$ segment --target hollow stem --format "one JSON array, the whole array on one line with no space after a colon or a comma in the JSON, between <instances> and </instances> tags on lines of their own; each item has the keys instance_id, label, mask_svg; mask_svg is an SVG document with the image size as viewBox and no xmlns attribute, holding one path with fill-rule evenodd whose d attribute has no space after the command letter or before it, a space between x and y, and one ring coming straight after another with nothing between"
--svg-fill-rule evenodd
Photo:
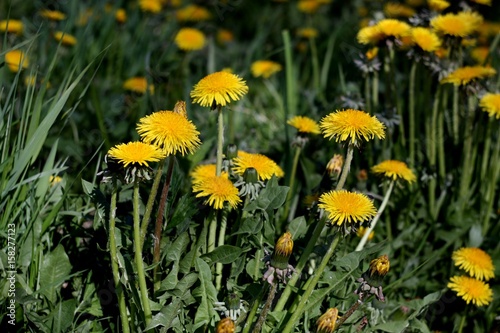
<instances>
[{"instance_id":1,"label":"hollow stem","mask_svg":"<svg viewBox=\"0 0 500 333\"><path fill-rule=\"evenodd\" d=\"M410 72L409 85L409 112L408 116L409 126L409 159L410 165L414 165L415 157L415 97L415 80L417 68L417 61L413 61Z\"/></svg>"},{"instance_id":2,"label":"hollow stem","mask_svg":"<svg viewBox=\"0 0 500 333\"><path fill-rule=\"evenodd\" d=\"M276 281L271 284L271 288L269 292L268 297L261 312L256 324L252 333L260 333L265 322L269 311L276 294L278 284Z\"/></svg>"},{"instance_id":3,"label":"hollow stem","mask_svg":"<svg viewBox=\"0 0 500 333\"><path fill-rule=\"evenodd\" d=\"M222 212L218 241L217 245L218 247L224 245L225 241L225 237L227 226L227 220L228 210L224 209ZM222 274L223 264L217 261L216 266L216 281L215 287L216 285L216 290L219 291L221 287L222 278Z\"/></svg>"},{"instance_id":4,"label":"hollow stem","mask_svg":"<svg viewBox=\"0 0 500 333\"><path fill-rule=\"evenodd\" d=\"M300 145L297 145L296 148L292 166L292 168L289 180L289 186L290 188L287 197L284 212L284 218L287 219L288 214L292 200L294 196L294 189L296 173L299 160L301 151L302 149Z\"/></svg>"},{"instance_id":5,"label":"hollow stem","mask_svg":"<svg viewBox=\"0 0 500 333\"><path fill-rule=\"evenodd\" d=\"M217 107L218 117L218 135L217 146L216 167L216 176L221 176L222 166L223 144L224 138L224 133L223 117L222 108L219 104Z\"/></svg>"},{"instance_id":6,"label":"hollow stem","mask_svg":"<svg viewBox=\"0 0 500 333\"><path fill-rule=\"evenodd\" d=\"M159 163L151 189L147 204L144 213L141 224L141 249L143 248L149 222L149 221L154 203L161 179L165 162L165 158L159 162Z\"/></svg>"}]
</instances>

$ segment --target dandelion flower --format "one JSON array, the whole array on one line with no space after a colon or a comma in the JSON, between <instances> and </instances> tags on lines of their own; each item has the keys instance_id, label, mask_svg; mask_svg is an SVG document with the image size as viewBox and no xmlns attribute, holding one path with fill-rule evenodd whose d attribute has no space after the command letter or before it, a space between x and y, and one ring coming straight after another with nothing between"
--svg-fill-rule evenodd
<instances>
[{"instance_id":1,"label":"dandelion flower","mask_svg":"<svg viewBox=\"0 0 500 333\"><path fill-rule=\"evenodd\" d=\"M369 263L370 276L377 276L382 277L386 275L389 271L390 267L390 262L387 255L383 255L373 260Z\"/></svg>"},{"instance_id":2,"label":"dandelion flower","mask_svg":"<svg viewBox=\"0 0 500 333\"><path fill-rule=\"evenodd\" d=\"M400 39L400 38L410 35L411 27L405 22L394 19L384 19L380 21L376 25L382 34L384 39L392 37Z\"/></svg>"},{"instance_id":3,"label":"dandelion flower","mask_svg":"<svg viewBox=\"0 0 500 333\"><path fill-rule=\"evenodd\" d=\"M251 68L252 75L255 77L259 77L261 76L265 78L269 78L273 74L282 70L282 66L278 63L272 61L266 60L260 60L252 63Z\"/></svg>"},{"instance_id":4,"label":"dandelion flower","mask_svg":"<svg viewBox=\"0 0 500 333\"><path fill-rule=\"evenodd\" d=\"M316 323L317 325L317 333L333 333L335 330L336 323L338 318L341 318L338 314L338 309L336 308L329 308L324 314L320 316Z\"/></svg>"},{"instance_id":5,"label":"dandelion flower","mask_svg":"<svg viewBox=\"0 0 500 333\"><path fill-rule=\"evenodd\" d=\"M63 45L68 46L73 46L77 44L77 40L74 36L61 31L58 31L54 33L54 38Z\"/></svg>"},{"instance_id":6,"label":"dandelion flower","mask_svg":"<svg viewBox=\"0 0 500 333\"><path fill-rule=\"evenodd\" d=\"M471 50L471 58L475 60L477 64L484 64L489 54L489 47L484 46L480 46Z\"/></svg>"},{"instance_id":7,"label":"dandelion flower","mask_svg":"<svg viewBox=\"0 0 500 333\"><path fill-rule=\"evenodd\" d=\"M199 192L195 197L208 197L205 203L216 209L222 209L225 202L228 202L231 207L235 208L241 201L240 197L238 195L239 191L229 179L225 175L217 176L208 177L201 182L193 184L193 192Z\"/></svg>"},{"instance_id":8,"label":"dandelion flower","mask_svg":"<svg viewBox=\"0 0 500 333\"><path fill-rule=\"evenodd\" d=\"M436 31L442 34L451 36L460 37L465 37L471 34L478 29L480 22L481 24L482 19L478 14L470 12L461 12L457 14L450 13L443 15L439 15L431 20L430 24Z\"/></svg>"},{"instance_id":9,"label":"dandelion flower","mask_svg":"<svg viewBox=\"0 0 500 333\"><path fill-rule=\"evenodd\" d=\"M61 21L65 19L66 19L66 15L63 13L59 11L55 10L51 10L45 9L46 10L41 10L40 15L43 17L53 21Z\"/></svg>"},{"instance_id":10,"label":"dandelion flower","mask_svg":"<svg viewBox=\"0 0 500 333\"><path fill-rule=\"evenodd\" d=\"M154 93L154 85L150 84L149 87L145 77L134 77L126 80L123 85L123 89L137 93L142 94L146 93L147 90L149 90L149 93L152 94Z\"/></svg>"},{"instance_id":11,"label":"dandelion flower","mask_svg":"<svg viewBox=\"0 0 500 333\"><path fill-rule=\"evenodd\" d=\"M195 5L189 5L185 7L176 11L176 16L177 20L182 22L193 21L202 21L209 20L212 16L210 12L204 7L199 6Z\"/></svg>"},{"instance_id":12,"label":"dandelion flower","mask_svg":"<svg viewBox=\"0 0 500 333\"><path fill-rule=\"evenodd\" d=\"M382 175L392 180L396 180L400 179L408 181L410 183L416 181L416 177L412 171L404 162L393 160L386 160L372 167L372 172Z\"/></svg>"},{"instance_id":13,"label":"dandelion flower","mask_svg":"<svg viewBox=\"0 0 500 333\"><path fill-rule=\"evenodd\" d=\"M17 50L12 50L14 51L10 51L5 54L5 62L7 65L10 71L15 72L17 72L28 67L29 65L29 60L28 58L23 51Z\"/></svg>"},{"instance_id":14,"label":"dandelion flower","mask_svg":"<svg viewBox=\"0 0 500 333\"><path fill-rule=\"evenodd\" d=\"M376 137L380 139L385 138L385 127L375 116L371 116L367 113L363 111L349 109L347 110L331 113L323 118L320 123L320 127L323 133L326 138L335 138L335 142L344 141L348 141L352 144L359 145L362 138L367 141Z\"/></svg>"},{"instance_id":15,"label":"dandelion flower","mask_svg":"<svg viewBox=\"0 0 500 333\"><path fill-rule=\"evenodd\" d=\"M22 34L24 27L23 23L19 20L15 20L11 19L12 20L1 20L0 23L0 32L5 32L18 34L18 35Z\"/></svg>"},{"instance_id":16,"label":"dandelion flower","mask_svg":"<svg viewBox=\"0 0 500 333\"><path fill-rule=\"evenodd\" d=\"M121 23L119 24L124 24L127 20L127 14L125 10L126 9L120 8L116 10L115 17L116 22Z\"/></svg>"},{"instance_id":17,"label":"dandelion flower","mask_svg":"<svg viewBox=\"0 0 500 333\"><path fill-rule=\"evenodd\" d=\"M148 162L156 162L166 157L159 147L149 144L142 142L131 142L126 144L120 144L111 148L108 152L108 155L124 165L126 167L130 164L137 164L143 166L148 166Z\"/></svg>"},{"instance_id":18,"label":"dandelion flower","mask_svg":"<svg viewBox=\"0 0 500 333\"><path fill-rule=\"evenodd\" d=\"M274 255L275 254L279 256L285 257L288 259L292 253L294 242L292 238L292 234L291 233L287 231L278 239L275 245L274 251Z\"/></svg>"},{"instance_id":19,"label":"dandelion flower","mask_svg":"<svg viewBox=\"0 0 500 333\"><path fill-rule=\"evenodd\" d=\"M488 112L489 116L491 117L495 117L496 119L500 119L500 93L492 94L494 93L487 93L482 97L480 101L480 105L483 110L483 111Z\"/></svg>"},{"instance_id":20,"label":"dandelion flower","mask_svg":"<svg viewBox=\"0 0 500 333\"><path fill-rule=\"evenodd\" d=\"M303 116L296 116L287 121L289 122L286 123L296 128L300 134L301 133L320 134L320 130L319 126L316 121L310 118Z\"/></svg>"},{"instance_id":21,"label":"dandelion flower","mask_svg":"<svg viewBox=\"0 0 500 333\"><path fill-rule=\"evenodd\" d=\"M466 302L468 304L472 302L474 305L479 306L487 305L492 302L493 297L493 293L488 284L484 283L484 282L470 277L464 276L452 276L447 286L447 287L456 292L458 296L462 297Z\"/></svg>"},{"instance_id":22,"label":"dandelion flower","mask_svg":"<svg viewBox=\"0 0 500 333\"><path fill-rule=\"evenodd\" d=\"M421 27L413 28L411 33L413 42L424 51L429 52L433 52L441 47L441 42L438 36L433 32L429 29Z\"/></svg>"},{"instance_id":23,"label":"dandelion flower","mask_svg":"<svg viewBox=\"0 0 500 333\"><path fill-rule=\"evenodd\" d=\"M492 76L496 74L496 70L492 67L478 66L466 66L457 69L451 73L446 77L440 81L441 84L446 83L452 83L457 86L465 85L472 81L477 79L481 79Z\"/></svg>"},{"instance_id":24,"label":"dandelion flower","mask_svg":"<svg viewBox=\"0 0 500 333\"><path fill-rule=\"evenodd\" d=\"M187 51L194 51L199 50L203 48L205 44L205 36L202 31L194 28L181 28L177 34L175 38L175 42L178 47L182 50Z\"/></svg>"},{"instance_id":25,"label":"dandelion flower","mask_svg":"<svg viewBox=\"0 0 500 333\"><path fill-rule=\"evenodd\" d=\"M360 44L376 44L380 42L383 38L383 35L378 26L374 25L375 26L368 26L361 29L360 30L357 35L357 39Z\"/></svg>"},{"instance_id":26,"label":"dandelion flower","mask_svg":"<svg viewBox=\"0 0 500 333\"><path fill-rule=\"evenodd\" d=\"M334 225L340 226L348 224L359 224L372 218L376 214L376 210L371 200L366 195L359 193L349 192L345 190L341 190L337 191L332 191L322 194L320 198L318 207L324 209L327 213L331 224Z\"/></svg>"},{"instance_id":27,"label":"dandelion flower","mask_svg":"<svg viewBox=\"0 0 500 333\"><path fill-rule=\"evenodd\" d=\"M394 2L389 2L387 3L386 3L383 10L387 17L405 17L407 18L412 16L415 15L415 10L412 8L403 4L398 3Z\"/></svg>"},{"instance_id":28,"label":"dandelion flower","mask_svg":"<svg viewBox=\"0 0 500 333\"><path fill-rule=\"evenodd\" d=\"M235 331L235 324L233 320L229 317L228 317L221 319L218 323L216 329L216 333L234 333Z\"/></svg>"},{"instance_id":29,"label":"dandelion flower","mask_svg":"<svg viewBox=\"0 0 500 333\"><path fill-rule=\"evenodd\" d=\"M234 164L233 171L238 174L243 175L246 169L250 168L254 168L257 172L260 180L267 180L271 179L273 175L280 178L284 176L283 170L272 160L265 155L248 153L242 151L238 151L238 156L233 161Z\"/></svg>"},{"instance_id":30,"label":"dandelion flower","mask_svg":"<svg viewBox=\"0 0 500 333\"><path fill-rule=\"evenodd\" d=\"M368 231L368 228L363 226L360 226L357 232L357 236L361 238L365 235L364 234ZM373 239L374 235L374 231L371 231L368 237L368 241L371 241Z\"/></svg>"},{"instance_id":31,"label":"dandelion flower","mask_svg":"<svg viewBox=\"0 0 500 333\"><path fill-rule=\"evenodd\" d=\"M159 13L162 9L162 2L159 0L139 0L139 6L140 8L143 12L147 12L155 14Z\"/></svg>"},{"instance_id":32,"label":"dandelion flower","mask_svg":"<svg viewBox=\"0 0 500 333\"><path fill-rule=\"evenodd\" d=\"M478 248L462 248L453 252L452 257L456 267L457 265L460 269L464 269L470 276L480 280L488 281L490 279L494 277L494 267L490 255L484 251Z\"/></svg>"},{"instance_id":33,"label":"dandelion flower","mask_svg":"<svg viewBox=\"0 0 500 333\"><path fill-rule=\"evenodd\" d=\"M374 47L370 49L365 53L365 55L368 61L370 61L374 59L378 54L379 49L378 47Z\"/></svg>"},{"instance_id":34,"label":"dandelion flower","mask_svg":"<svg viewBox=\"0 0 500 333\"><path fill-rule=\"evenodd\" d=\"M143 141L160 146L166 155L170 155L178 153L184 155L187 153L192 153L197 149L200 144L199 133L193 123L181 114L171 111L159 111L151 114L140 119L137 126L137 130Z\"/></svg>"},{"instance_id":35,"label":"dandelion flower","mask_svg":"<svg viewBox=\"0 0 500 333\"><path fill-rule=\"evenodd\" d=\"M316 0L299 0L297 6L299 11L300 11L307 14L313 14L317 12L321 5L321 2Z\"/></svg>"},{"instance_id":36,"label":"dandelion flower","mask_svg":"<svg viewBox=\"0 0 500 333\"><path fill-rule=\"evenodd\" d=\"M217 34L216 39L218 43L224 45L233 41L234 39L234 34L230 31L226 29L219 29L217 32Z\"/></svg>"},{"instance_id":37,"label":"dandelion flower","mask_svg":"<svg viewBox=\"0 0 500 333\"><path fill-rule=\"evenodd\" d=\"M213 177L216 175L216 164L207 164L203 165L201 165L197 166L191 173L192 181L193 184L204 182L203 181L208 178ZM228 178L228 173L223 171L222 170L221 176L224 176Z\"/></svg>"},{"instance_id":38,"label":"dandelion flower","mask_svg":"<svg viewBox=\"0 0 500 333\"><path fill-rule=\"evenodd\" d=\"M450 4L448 1L442 0L427 0L427 5L428 3L429 8L435 11L440 12L444 10L450 6Z\"/></svg>"},{"instance_id":39,"label":"dandelion flower","mask_svg":"<svg viewBox=\"0 0 500 333\"><path fill-rule=\"evenodd\" d=\"M193 99L193 103L197 103L202 106L214 108L218 105L224 106L234 100L234 101L239 100L241 96L245 95L248 91L248 87L245 82L237 75L225 72L217 72L210 74L199 81L193 88L190 95Z\"/></svg>"},{"instance_id":40,"label":"dandelion flower","mask_svg":"<svg viewBox=\"0 0 500 333\"><path fill-rule=\"evenodd\" d=\"M310 38L316 38L318 35L318 31L314 28L301 28L297 30L296 34L300 37L309 39Z\"/></svg>"}]
</instances>

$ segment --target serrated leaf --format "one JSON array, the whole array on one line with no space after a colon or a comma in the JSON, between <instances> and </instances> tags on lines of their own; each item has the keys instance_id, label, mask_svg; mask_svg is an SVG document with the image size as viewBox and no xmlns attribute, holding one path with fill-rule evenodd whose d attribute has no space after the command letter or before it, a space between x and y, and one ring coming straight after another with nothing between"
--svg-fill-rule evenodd
<instances>
[{"instance_id":1,"label":"serrated leaf","mask_svg":"<svg viewBox=\"0 0 500 333\"><path fill-rule=\"evenodd\" d=\"M405 331L409 324L408 321L390 321L392 322L383 323L375 326L370 329L370 332L381 332L396 333L400 333Z\"/></svg>"},{"instance_id":2,"label":"serrated leaf","mask_svg":"<svg viewBox=\"0 0 500 333\"><path fill-rule=\"evenodd\" d=\"M200 285L193 293L194 296L202 297L197 310L195 316L193 331L200 327L205 325L209 323L211 319L211 316L215 314L215 312L213 308L213 304L216 299L216 295L217 293L215 287L212 282L212 274L209 266L202 258L197 258L195 264L196 268L199 274Z\"/></svg>"},{"instance_id":3,"label":"serrated leaf","mask_svg":"<svg viewBox=\"0 0 500 333\"><path fill-rule=\"evenodd\" d=\"M243 234L254 235L258 234L261 230L263 226L263 220L254 216L249 216L243 220L241 225L237 231L232 234L233 235Z\"/></svg>"},{"instance_id":4,"label":"serrated leaf","mask_svg":"<svg viewBox=\"0 0 500 333\"><path fill-rule=\"evenodd\" d=\"M84 189L85 194L90 195L88 196L92 195L94 188L94 184L83 179L81 180L83 191Z\"/></svg>"},{"instance_id":5,"label":"serrated leaf","mask_svg":"<svg viewBox=\"0 0 500 333\"><path fill-rule=\"evenodd\" d=\"M45 256L40 271L40 292L46 296L48 300L54 304L56 299L56 292L65 280L67 279L72 267L68 257L62 245L58 245L52 252Z\"/></svg>"},{"instance_id":6,"label":"serrated leaf","mask_svg":"<svg viewBox=\"0 0 500 333\"><path fill-rule=\"evenodd\" d=\"M147 331L156 327L163 327L170 328L174 319L174 318L178 316L178 311L182 305L182 301L180 297L175 297L170 304L162 308L160 312L154 316L149 324L144 331Z\"/></svg>"},{"instance_id":7,"label":"serrated leaf","mask_svg":"<svg viewBox=\"0 0 500 333\"><path fill-rule=\"evenodd\" d=\"M301 216L294 219L290 222L288 226L288 230L292 235L292 239L297 239L303 236L307 231L307 222L304 216Z\"/></svg>"},{"instance_id":8,"label":"serrated leaf","mask_svg":"<svg viewBox=\"0 0 500 333\"><path fill-rule=\"evenodd\" d=\"M182 255L185 251L187 247L190 242L189 233L185 232L181 234L175 240L167 249L167 253L165 258L167 263L172 262L179 262Z\"/></svg>"},{"instance_id":9,"label":"serrated leaf","mask_svg":"<svg viewBox=\"0 0 500 333\"><path fill-rule=\"evenodd\" d=\"M289 190L289 187L283 186L279 186L277 179L274 175L268 182L265 187L260 193L257 199L248 204L245 210L248 211L253 211L257 209L264 210L272 209L276 209L282 206L286 199L287 194Z\"/></svg>"},{"instance_id":10,"label":"serrated leaf","mask_svg":"<svg viewBox=\"0 0 500 333\"><path fill-rule=\"evenodd\" d=\"M240 256L243 251L241 248L235 246L229 245L223 245L216 248L211 252L200 257L205 259L205 258L209 259L213 263L217 263L228 264L233 262Z\"/></svg>"}]
</instances>

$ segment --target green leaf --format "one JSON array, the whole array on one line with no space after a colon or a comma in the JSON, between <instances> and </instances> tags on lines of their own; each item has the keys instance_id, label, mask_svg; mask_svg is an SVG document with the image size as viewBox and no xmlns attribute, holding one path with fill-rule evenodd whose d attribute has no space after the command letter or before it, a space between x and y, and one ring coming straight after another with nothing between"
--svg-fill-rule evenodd
<instances>
[{"instance_id":1,"label":"green leaf","mask_svg":"<svg viewBox=\"0 0 500 333\"><path fill-rule=\"evenodd\" d=\"M243 220L241 225L240 227L237 231L232 234L233 235L243 234L254 235L258 234L261 230L263 226L263 222L260 218L253 216L249 216Z\"/></svg>"},{"instance_id":2,"label":"green leaf","mask_svg":"<svg viewBox=\"0 0 500 333\"><path fill-rule=\"evenodd\" d=\"M197 270L199 274L200 286L193 292L193 296L197 297L201 297L201 299L197 310L195 316L193 331L207 324L211 321L211 317L215 314L213 307L213 303L215 302L217 293L215 288L212 282L212 275L210 267L203 259L197 257L195 264Z\"/></svg>"},{"instance_id":3,"label":"green leaf","mask_svg":"<svg viewBox=\"0 0 500 333\"><path fill-rule=\"evenodd\" d=\"M88 196L92 195L92 194L94 190L94 184L83 179L81 180L83 191L84 189L85 194L90 195Z\"/></svg>"},{"instance_id":4,"label":"green leaf","mask_svg":"<svg viewBox=\"0 0 500 333\"><path fill-rule=\"evenodd\" d=\"M233 262L240 256L243 251L241 248L235 246L227 245L223 245L216 248L211 252L200 257L204 258L208 258L212 263L217 263L228 264Z\"/></svg>"},{"instance_id":5,"label":"green leaf","mask_svg":"<svg viewBox=\"0 0 500 333\"><path fill-rule=\"evenodd\" d=\"M178 316L178 311L182 305L182 299L179 297L175 297L171 302L171 303L166 306L162 308L160 312L154 316L149 324L144 331L147 331L156 327L166 327L166 330L170 328L174 319Z\"/></svg>"},{"instance_id":6,"label":"green leaf","mask_svg":"<svg viewBox=\"0 0 500 333\"><path fill-rule=\"evenodd\" d=\"M60 332L66 332L69 327L71 326L74 319L74 315L76 307L76 299L71 299L63 302L58 303L48 317L47 325L51 328L51 332L57 333Z\"/></svg>"},{"instance_id":7,"label":"green leaf","mask_svg":"<svg viewBox=\"0 0 500 333\"><path fill-rule=\"evenodd\" d=\"M334 266L343 268L349 271L355 270L359 265L362 260L366 257L381 250L385 246L385 242L381 242L373 246L366 248L361 251L357 251L349 253L343 257L337 260L333 264Z\"/></svg>"},{"instance_id":8,"label":"green leaf","mask_svg":"<svg viewBox=\"0 0 500 333\"><path fill-rule=\"evenodd\" d=\"M173 261L178 263L179 262L182 255L185 251L187 247L190 242L189 234L187 232L183 232L185 233L180 234L171 245L167 247L166 262L168 263Z\"/></svg>"},{"instance_id":9,"label":"green leaf","mask_svg":"<svg viewBox=\"0 0 500 333\"><path fill-rule=\"evenodd\" d=\"M408 321L390 321L392 322L383 323L370 328L369 332L380 332L399 333L404 332L406 328L407 328L409 324Z\"/></svg>"},{"instance_id":10,"label":"green leaf","mask_svg":"<svg viewBox=\"0 0 500 333\"><path fill-rule=\"evenodd\" d=\"M292 235L293 240L294 239L298 239L304 235L307 231L307 222L304 216L300 216L291 221L288 226L288 229Z\"/></svg>"},{"instance_id":11,"label":"green leaf","mask_svg":"<svg viewBox=\"0 0 500 333\"><path fill-rule=\"evenodd\" d=\"M56 300L56 292L62 284L67 279L72 267L68 257L62 245L58 245L52 252L45 256L40 269L40 293L46 296L49 301L54 304Z\"/></svg>"},{"instance_id":12,"label":"green leaf","mask_svg":"<svg viewBox=\"0 0 500 333\"><path fill-rule=\"evenodd\" d=\"M280 207L284 204L289 188L285 186L279 186L277 179L274 175L268 182L265 187L260 193L257 199L249 203L245 209L247 211L252 211L257 209L264 210L272 209L276 209Z\"/></svg>"}]
</instances>

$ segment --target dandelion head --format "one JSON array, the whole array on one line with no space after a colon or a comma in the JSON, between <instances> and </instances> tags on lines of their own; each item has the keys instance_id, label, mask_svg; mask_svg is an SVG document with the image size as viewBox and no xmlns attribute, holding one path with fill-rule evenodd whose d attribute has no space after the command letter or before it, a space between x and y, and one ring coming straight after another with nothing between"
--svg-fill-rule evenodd
<instances>
[{"instance_id":1,"label":"dandelion head","mask_svg":"<svg viewBox=\"0 0 500 333\"><path fill-rule=\"evenodd\" d=\"M456 292L458 296L462 298L467 304L471 303L477 306L482 306L487 305L492 302L493 298L493 293L488 284L484 282L471 277L463 276L452 276L447 286L447 287Z\"/></svg>"},{"instance_id":2,"label":"dandelion head","mask_svg":"<svg viewBox=\"0 0 500 333\"><path fill-rule=\"evenodd\" d=\"M123 84L123 89L129 91L140 94L145 94L148 90L150 94L154 94L154 85L150 84L148 85L147 79L144 77L134 77L127 79Z\"/></svg>"},{"instance_id":3,"label":"dandelion head","mask_svg":"<svg viewBox=\"0 0 500 333\"><path fill-rule=\"evenodd\" d=\"M162 9L162 2L159 0L139 0L139 6L141 10L141 11L155 14L159 13Z\"/></svg>"},{"instance_id":4,"label":"dandelion head","mask_svg":"<svg viewBox=\"0 0 500 333\"><path fill-rule=\"evenodd\" d=\"M383 38L383 34L377 25L372 25L374 26L368 26L361 28L357 35L357 39L360 44L376 44L380 42Z\"/></svg>"},{"instance_id":5,"label":"dandelion head","mask_svg":"<svg viewBox=\"0 0 500 333\"><path fill-rule=\"evenodd\" d=\"M259 77L261 76L264 78L268 78L275 73L280 71L282 70L282 66L278 63L272 61L266 60L260 60L252 63L251 68L252 75L255 77Z\"/></svg>"},{"instance_id":6,"label":"dandelion head","mask_svg":"<svg viewBox=\"0 0 500 333\"><path fill-rule=\"evenodd\" d=\"M429 8L435 11L440 12L444 10L450 6L450 2L443 0L427 0L427 5L428 3Z\"/></svg>"},{"instance_id":7,"label":"dandelion head","mask_svg":"<svg viewBox=\"0 0 500 333\"><path fill-rule=\"evenodd\" d=\"M335 330L336 323L337 321L340 317L338 313L338 309L336 308L329 308L325 313L320 316L316 323L317 327L317 333L333 333Z\"/></svg>"},{"instance_id":8,"label":"dandelion head","mask_svg":"<svg viewBox=\"0 0 500 333\"><path fill-rule=\"evenodd\" d=\"M412 41L421 49L426 52L433 52L441 47L441 42L438 36L433 32L429 29L421 27L417 27L412 29Z\"/></svg>"},{"instance_id":9,"label":"dandelion head","mask_svg":"<svg viewBox=\"0 0 500 333\"><path fill-rule=\"evenodd\" d=\"M259 179L263 181L271 179L273 175L280 178L284 176L283 170L272 160L266 156L261 154L255 154L249 153L242 151L238 151L238 156L233 161L234 164L233 171L238 174L243 176L247 168L254 168L257 172Z\"/></svg>"},{"instance_id":10,"label":"dandelion head","mask_svg":"<svg viewBox=\"0 0 500 333\"><path fill-rule=\"evenodd\" d=\"M349 226L354 224L358 225L363 222L369 220L376 214L376 210L371 200L365 195L360 193L350 192L343 190L336 191L332 191L322 194L320 198L318 207L325 210L331 225L335 225L340 226L344 225Z\"/></svg>"},{"instance_id":11,"label":"dandelion head","mask_svg":"<svg viewBox=\"0 0 500 333\"><path fill-rule=\"evenodd\" d=\"M54 39L62 44L62 45L67 46L73 46L77 44L77 40L74 36L61 31L56 31L54 34Z\"/></svg>"},{"instance_id":12,"label":"dandelion head","mask_svg":"<svg viewBox=\"0 0 500 333\"><path fill-rule=\"evenodd\" d=\"M382 33L384 38L394 37L399 39L405 36L410 35L411 27L406 23L402 21L395 19L384 19L380 21L376 25L381 33Z\"/></svg>"},{"instance_id":13,"label":"dandelion head","mask_svg":"<svg viewBox=\"0 0 500 333\"><path fill-rule=\"evenodd\" d=\"M496 71L493 67L479 66L464 66L466 67L461 67L457 69L451 73L446 77L440 81L441 84L448 83L452 83L457 86L465 85L474 80L483 79L492 76L496 75Z\"/></svg>"},{"instance_id":14,"label":"dandelion head","mask_svg":"<svg viewBox=\"0 0 500 333\"><path fill-rule=\"evenodd\" d=\"M224 106L232 101L239 100L241 96L245 95L248 91L248 87L245 82L237 75L222 71L210 74L199 81L193 88L190 95L193 99L193 103L197 103L202 106L214 108L217 105Z\"/></svg>"},{"instance_id":15,"label":"dandelion head","mask_svg":"<svg viewBox=\"0 0 500 333\"><path fill-rule=\"evenodd\" d=\"M203 181L197 183L193 183L193 192L197 193L196 197L206 197L205 203L216 209L221 209L224 207L224 203L227 202L234 209L242 201L238 195L239 191L228 178L227 175L214 176L205 178Z\"/></svg>"},{"instance_id":16,"label":"dandelion head","mask_svg":"<svg viewBox=\"0 0 500 333\"><path fill-rule=\"evenodd\" d=\"M166 157L165 155L158 146L142 142L131 142L124 144L120 144L113 147L108 151L108 155L122 164L126 167L132 164L143 166L147 167L149 162L156 162Z\"/></svg>"},{"instance_id":17,"label":"dandelion head","mask_svg":"<svg viewBox=\"0 0 500 333\"><path fill-rule=\"evenodd\" d=\"M24 27L22 21L18 20L11 19L9 20L1 20L0 23L0 32L5 32L18 34L19 35L23 33Z\"/></svg>"},{"instance_id":18,"label":"dandelion head","mask_svg":"<svg viewBox=\"0 0 500 333\"><path fill-rule=\"evenodd\" d=\"M470 276L480 280L488 281L490 279L494 277L494 271L495 269L490 255L481 249L472 247L468 248L461 248L453 252L452 258L456 266L466 271Z\"/></svg>"},{"instance_id":19,"label":"dandelion head","mask_svg":"<svg viewBox=\"0 0 500 333\"><path fill-rule=\"evenodd\" d=\"M15 72L17 72L28 67L29 65L29 59L25 53L23 51L19 50L12 50L14 51L10 51L5 54L5 62L7 65L10 71Z\"/></svg>"},{"instance_id":20,"label":"dandelion head","mask_svg":"<svg viewBox=\"0 0 500 333\"><path fill-rule=\"evenodd\" d=\"M40 11L40 15L43 17L52 21L61 21L65 19L66 19L66 14L56 10L51 10L45 9Z\"/></svg>"},{"instance_id":21,"label":"dandelion head","mask_svg":"<svg viewBox=\"0 0 500 333\"><path fill-rule=\"evenodd\" d=\"M178 47L182 50L187 51L194 51L199 50L203 48L205 44L205 36L201 30L193 28L181 28L175 37L175 42Z\"/></svg>"},{"instance_id":22,"label":"dandelion head","mask_svg":"<svg viewBox=\"0 0 500 333\"><path fill-rule=\"evenodd\" d=\"M495 117L496 119L500 119L500 93L487 93L481 98L480 102L480 106L482 110L488 113L490 117Z\"/></svg>"},{"instance_id":23,"label":"dandelion head","mask_svg":"<svg viewBox=\"0 0 500 333\"><path fill-rule=\"evenodd\" d=\"M209 20L212 16L210 12L204 7L192 4L179 9L176 12L176 17L178 21L183 22L191 22L204 21Z\"/></svg>"},{"instance_id":24,"label":"dandelion head","mask_svg":"<svg viewBox=\"0 0 500 333\"><path fill-rule=\"evenodd\" d=\"M411 183L416 181L416 177L412 170L402 161L390 160L386 160L376 165L371 169L373 173L381 175L392 180L404 180Z\"/></svg>"},{"instance_id":25,"label":"dandelion head","mask_svg":"<svg viewBox=\"0 0 500 333\"><path fill-rule=\"evenodd\" d=\"M297 129L299 133L303 133L318 134L320 133L320 129L318 123L314 120L308 117L302 116L295 116L287 121L287 123Z\"/></svg>"}]
</instances>

